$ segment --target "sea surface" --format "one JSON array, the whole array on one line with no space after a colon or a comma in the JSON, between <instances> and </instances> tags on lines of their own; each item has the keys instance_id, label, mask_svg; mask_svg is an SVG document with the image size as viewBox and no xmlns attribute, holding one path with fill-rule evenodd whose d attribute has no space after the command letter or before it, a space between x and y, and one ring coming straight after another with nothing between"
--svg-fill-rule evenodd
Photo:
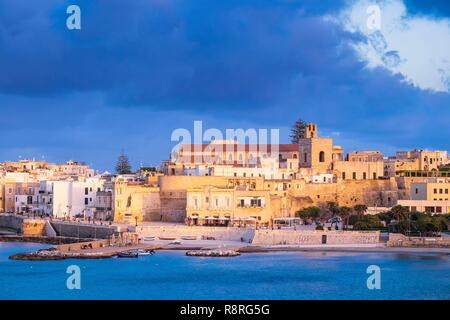
<instances>
[{"instance_id":1,"label":"sea surface","mask_svg":"<svg viewBox=\"0 0 450 320\"><path fill-rule=\"evenodd\" d=\"M351 253L269 253L247 254L238 257L224 258L188 257L182 252L158 252L153 256L141 257L137 259L122 259L116 258L96 260L75 259L59 261L15 261L7 259L12 254L32 251L48 246L40 244L18 243L0 243L0 299L445 299L450 300L450 256L441 254ZM367 286L368 273L367 268L371 265L379 266L381 274L381 288L369 290ZM67 268L72 265L78 266L81 273L80 279L81 289L68 290L66 282L71 275L67 273Z\"/></svg>"}]
</instances>

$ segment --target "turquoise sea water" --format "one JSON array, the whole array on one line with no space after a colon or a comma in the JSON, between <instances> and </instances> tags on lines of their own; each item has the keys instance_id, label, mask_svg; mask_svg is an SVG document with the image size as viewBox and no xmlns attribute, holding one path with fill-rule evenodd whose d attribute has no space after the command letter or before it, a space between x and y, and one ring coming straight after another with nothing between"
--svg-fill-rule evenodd
<instances>
[{"instance_id":1,"label":"turquoise sea water","mask_svg":"<svg viewBox=\"0 0 450 320\"><path fill-rule=\"evenodd\" d=\"M26 261L14 261L7 259L11 254L31 251L44 247L43 245L19 243L0 243L0 299L450 299L450 259L449 255L427 254L360 253L296 253L246 254L233 258L210 258L188 257L182 252L157 252L156 255L134 259L74 260L36 262ZM378 265L381 269L381 290L367 290L366 282L368 275L365 271L369 265ZM78 265L81 270L81 290L69 290L66 286L66 281L69 275L65 271L69 265Z\"/></svg>"}]
</instances>

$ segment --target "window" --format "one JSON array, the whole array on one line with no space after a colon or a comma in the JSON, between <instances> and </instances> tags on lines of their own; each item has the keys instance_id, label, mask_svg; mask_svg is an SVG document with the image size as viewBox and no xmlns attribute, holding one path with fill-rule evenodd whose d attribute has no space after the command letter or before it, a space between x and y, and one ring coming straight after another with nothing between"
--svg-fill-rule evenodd
<instances>
[{"instance_id":1,"label":"window","mask_svg":"<svg viewBox=\"0 0 450 320\"><path fill-rule=\"evenodd\" d=\"M433 193L437 194L437 190L436 187L433 191Z\"/></svg>"},{"instance_id":2,"label":"window","mask_svg":"<svg viewBox=\"0 0 450 320\"><path fill-rule=\"evenodd\" d=\"M418 188L415 188L415 194L418 194L418 190L419 192Z\"/></svg>"},{"instance_id":3,"label":"window","mask_svg":"<svg viewBox=\"0 0 450 320\"><path fill-rule=\"evenodd\" d=\"M86 186L85 191L85 195L88 195L88 188Z\"/></svg>"},{"instance_id":4,"label":"window","mask_svg":"<svg viewBox=\"0 0 450 320\"><path fill-rule=\"evenodd\" d=\"M342 174L342 179L345 180L346 178L346 174L344 171Z\"/></svg>"},{"instance_id":5,"label":"window","mask_svg":"<svg viewBox=\"0 0 450 320\"><path fill-rule=\"evenodd\" d=\"M260 207L262 206L262 202L261 199L251 199L251 206L254 207Z\"/></svg>"},{"instance_id":6,"label":"window","mask_svg":"<svg viewBox=\"0 0 450 320\"><path fill-rule=\"evenodd\" d=\"M373 179L376 180L377 179L377 175L374 171L373 175Z\"/></svg>"},{"instance_id":7,"label":"window","mask_svg":"<svg viewBox=\"0 0 450 320\"><path fill-rule=\"evenodd\" d=\"M439 193L442 194L443 193L443 189L439 189Z\"/></svg>"},{"instance_id":8,"label":"window","mask_svg":"<svg viewBox=\"0 0 450 320\"><path fill-rule=\"evenodd\" d=\"M85 205L88 205L88 200L90 199L86 198L84 200Z\"/></svg>"},{"instance_id":9,"label":"window","mask_svg":"<svg viewBox=\"0 0 450 320\"><path fill-rule=\"evenodd\" d=\"M325 155L324 151L321 151L319 154L319 162L325 162Z\"/></svg>"},{"instance_id":10,"label":"window","mask_svg":"<svg viewBox=\"0 0 450 320\"><path fill-rule=\"evenodd\" d=\"M353 172L352 176L353 180L356 180L356 172Z\"/></svg>"},{"instance_id":11,"label":"window","mask_svg":"<svg viewBox=\"0 0 450 320\"><path fill-rule=\"evenodd\" d=\"M363 174L363 179L365 180L367 177L367 175L365 171Z\"/></svg>"},{"instance_id":12,"label":"window","mask_svg":"<svg viewBox=\"0 0 450 320\"><path fill-rule=\"evenodd\" d=\"M244 207L245 206L245 202L244 199L241 199L240 202L240 207Z\"/></svg>"},{"instance_id":13,"label":"window","mask_svg":"<svg viewBox=\"0 0 450 320\"><path fill-rule=\"evenodd\" d=\"M307 153L304 153L304 162L307 162Z\"/></svg>"},{"instance_id":14,"label":"window","mask_svg":"<svg viewBox=\"0 0 450 320\"><path fill-rule=\"evenodd\" d=\"M445 189L445 194L448 194L448 189Z\"/></svg>"}]
</instances>

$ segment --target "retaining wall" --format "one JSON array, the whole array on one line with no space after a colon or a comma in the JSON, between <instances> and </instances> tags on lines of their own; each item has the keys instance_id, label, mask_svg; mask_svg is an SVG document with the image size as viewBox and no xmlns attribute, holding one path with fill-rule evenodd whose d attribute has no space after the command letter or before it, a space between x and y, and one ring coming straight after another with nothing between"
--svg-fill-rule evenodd
<instances>
[{"instance_id":1,"label":"retaining wall","mask_svg":"<svg viewBox=\"0 0 450 320\"><path fill-rule=\"evenodd\" d=\"M252 243L262 245L316 245L327 244L331 245L346 244L375 244L379 243L380 234L378 231L370 232L348 231L310 231L288 230L257 230Z\"/></svg>"},{"instance_id":2,"label":"retaining wall","mask_svg":"<svg viewBox=\"0 0 450 320\"><path fill-rule=\"evenodd\" d=\"M101 239L108 239L114 234L118 232L118 227L114 226L104 226L92 224L85 224L69 222L56 221L52 221L51 225L56 233L57 236L82 238Z\"/></svg>"},{"instance_id":3,"label":"retaining wall","mask_svg":"<svg viewBox=\"0 0 450 320\"><path fill-rule=\"evenodd\" d=\"M224 227L187 226L185 225L174 225L172 226L139 226L135 229L141 237L151 236L158 237L174 238L178 239L182 236L196 236L199 240L203 237L212 237L217 240L232 241L238 241L251 242L254 236L255 230L248 228Z\"/></svg>"},{"instance_id":4,"label":"retaining wall","mask_svg":"<svg viewBox=\"0 0 450 320\"><path fill-rule=\"evenodd\" d=\"M389 239L387 243L388 247L439 247L450 248L450 238L440 237L408 237L402 234L398 234L390 233L389 235Z\"/></svg>"},{"instance_id":5,"label":"retaining wall","mask_svg":"<svg viewBox=\"0 0 450 320\"><path fill-rule=\"evenodd\" d=\"M23 217L9 214L0 214L0 227L2 228L15 230L17 232L22 232L22 224L24 219Z\"/></svg>"}]
</instances>

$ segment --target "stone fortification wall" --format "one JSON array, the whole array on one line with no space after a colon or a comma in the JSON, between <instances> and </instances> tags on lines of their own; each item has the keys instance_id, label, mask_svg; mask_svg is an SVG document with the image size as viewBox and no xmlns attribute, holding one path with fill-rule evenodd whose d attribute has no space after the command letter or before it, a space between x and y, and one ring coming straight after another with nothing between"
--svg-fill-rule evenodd
<instances>
[{"instance_id":1,"label":"stone fortification wall","mask_svg":"<svg viewBox=\"0 0 450 320\"><path fill-rule=\"evenodd\" d=\"M315 231L281 230L257 230L252 243L260 245L317 245L326 244L330 245L353 244L375 244L379 243L379 237L380 235L378 231L370 232L346 231Z\"/></svg>"}]
</instances>

